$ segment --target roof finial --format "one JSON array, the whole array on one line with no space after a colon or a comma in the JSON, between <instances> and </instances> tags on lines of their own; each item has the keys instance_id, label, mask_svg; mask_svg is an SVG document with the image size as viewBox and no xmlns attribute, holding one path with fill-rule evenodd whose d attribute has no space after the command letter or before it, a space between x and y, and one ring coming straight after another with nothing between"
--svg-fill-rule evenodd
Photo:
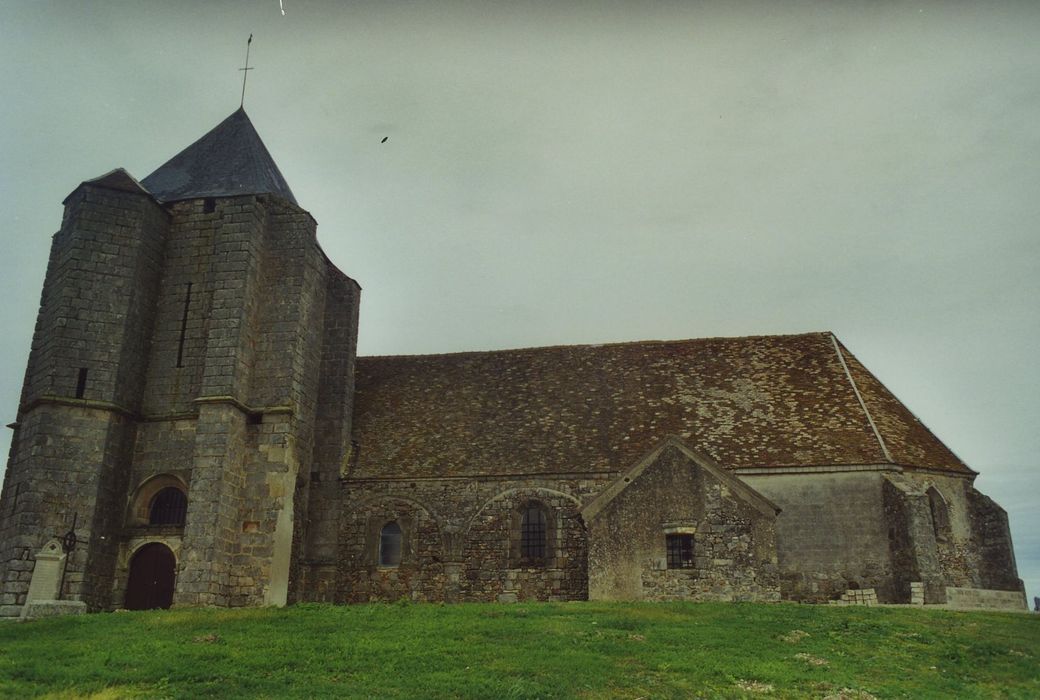
<instances>
[{"instance_id":1,"label":"roof finial","mask_svg":"<svg viewBox=\"0 0 1040 700\"><path fill-rule=\"evenodd\" d=\"M244 98L246 87L246 82L248 74L248 71L253 69L248 64L250 46L254 35L250 34L247 43L247 50L246 54L245 67L238 69L243 71L243 84L240 108L244 108Z\"/></svg>"}]
</instances>

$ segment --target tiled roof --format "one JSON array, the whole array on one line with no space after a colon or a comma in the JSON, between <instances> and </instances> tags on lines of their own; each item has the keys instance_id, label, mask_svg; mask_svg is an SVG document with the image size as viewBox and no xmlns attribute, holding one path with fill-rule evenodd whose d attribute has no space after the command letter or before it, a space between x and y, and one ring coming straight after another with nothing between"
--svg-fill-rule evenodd
<instances>
[{"instance_id":1,"label":"tiled roof","mask_svg":"<svg viewBox=\"0 0 1040 700\"><path fill-rule=\"evenodd\" d=\"M294 196L245 112L241 107L202 137L179 153L143 180L142 184L162 203L186 199L254 194L276 194L296 204Z\"/></svg>"},{"instance_id":2,"label":"tiled roof","mask_svg":"<svg viewBox=\"0 0 1040 700\"><path fill-rule=\"evenodd\" d=\"M867 410L873 419L894 463L905 466L913 466L962 472L972 471L958 458L904 405L845 348L841 346L851 375L862 397Z\"/></svg>"},{"instance_id":3,"label":"tiled roof","mask_svg":"<svg viewBox=\"0 0 1040 700\"><path fill-rule=\"evenodd\" d=\"M830 333L804 335L707 339L557 347L438 355L358 358L354 426L359 452L350 477L361 478L615 472L626 469L666 435L677 435L727 468L770 468L895 463L967 473L971 472L843 348L844 365Z\"/></svg>"}]
</instances>

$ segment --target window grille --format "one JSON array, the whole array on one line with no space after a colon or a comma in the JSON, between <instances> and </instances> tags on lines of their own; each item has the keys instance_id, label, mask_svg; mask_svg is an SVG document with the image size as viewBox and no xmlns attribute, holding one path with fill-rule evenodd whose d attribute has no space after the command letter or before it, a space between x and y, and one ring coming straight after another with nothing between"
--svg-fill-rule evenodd
<instances>
[{"instance_id":1,"label":"window grille","mask_svg":"<svg viewBox=\"0 0 1040 700\"><path fill-rule=\"evenodd\" d=\"M694 568L693 543L693 535L689 534L666 534L667 558L667 568L672 569L689 569Z\"/></svg>"},{"instance_id":2,"label":"window grille","mask_svg":"<svg viewBox=\"0 0 1040 700\"><path fill-rule=\"evenodd\" d=\"M152 502L149 515L149 523L153 525L184 525L186 516L187 502L186 495L179 489L175 487L165 487L157 493Z\"/></svg>"},{"instance_id":3,"label":"window grille","mask_svg":"<svg viewBox=\"0 0 1040 700\"><path fill-rule=\"evenodd\" d=\"M402 546L403 534L401 529L397 522L392 521L385 524L381 531L380 539L379 562L379 566L396 566L400 565L402 557Z\"/></svg>"},{"instance_id":4,"label":"window grille","mask_svg":"<svg viewBox=\"0 0 1040 700\"><path fill-rule=\"evenodd\" d=\"M523 513L521 524L520 553L522 558L535 559L544 559L546 555L546 516L544 510L537 506L528 506Z\"/></svg>"}]
</instances>

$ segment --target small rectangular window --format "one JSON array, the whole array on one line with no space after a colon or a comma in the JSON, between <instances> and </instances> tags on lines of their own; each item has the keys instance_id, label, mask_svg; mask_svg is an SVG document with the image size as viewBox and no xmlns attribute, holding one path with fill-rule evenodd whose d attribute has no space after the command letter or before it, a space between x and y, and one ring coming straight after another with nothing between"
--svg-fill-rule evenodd
<instances>
[{"instance_id":1,"label":"small rectangular window","mask_svg":"<svg viewBox=\"0 0 1040 700\"><path fill-rule=\"evenodd\" d=\"M689 569L694 568L694 556L693 535L689 534L666 534L667 560L667 567L670 569Z\"/></svg>"},{"instance_id":2,"label":"small rectangular window","mask_svg":"<svg viewBox=\"0 0 1040 700\"><path fill-rule=\"evenodd\" d=\"M75 394L75 398L80 399L84 398L87 378L87 368L80 368L78 373L77 384Z\"/></svg>"}]
</instances>

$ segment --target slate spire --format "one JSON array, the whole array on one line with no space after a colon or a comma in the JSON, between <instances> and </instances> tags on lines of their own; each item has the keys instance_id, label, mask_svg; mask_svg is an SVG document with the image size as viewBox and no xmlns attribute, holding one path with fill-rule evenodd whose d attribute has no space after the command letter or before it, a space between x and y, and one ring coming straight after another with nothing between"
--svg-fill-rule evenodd
<instances>
[{"instance_id":1,"label":"slate spire","mask_svg":"<svg viewBox=\"0 0 1040 700\"><path fill-rule=\"evenodd\" d=\"M293 194L256 131L243 108L239 108L214 128L142 180L142 184L162 203L186 199L254 194L275 194L297 204Z\"/></svg>"}]
</instances>

